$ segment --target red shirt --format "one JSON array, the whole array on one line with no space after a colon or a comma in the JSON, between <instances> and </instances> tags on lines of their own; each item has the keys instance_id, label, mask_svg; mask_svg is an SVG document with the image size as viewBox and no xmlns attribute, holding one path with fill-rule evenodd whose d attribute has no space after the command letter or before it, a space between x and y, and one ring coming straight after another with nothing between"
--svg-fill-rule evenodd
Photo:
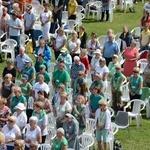
<instances>
[{"instance_id":1,"label":"red shirt","mask_svg":"<svg viewBox=\"0 0 150 150\"><path fill-rule=\"evenodd\" d=\"M89 61L87 56L86 56L82 58L80 56L80 61L85 65L86 71L85 69L85 74L88 74L88 69L89 71L90 67Z\"/></svg>"}]
</instances>

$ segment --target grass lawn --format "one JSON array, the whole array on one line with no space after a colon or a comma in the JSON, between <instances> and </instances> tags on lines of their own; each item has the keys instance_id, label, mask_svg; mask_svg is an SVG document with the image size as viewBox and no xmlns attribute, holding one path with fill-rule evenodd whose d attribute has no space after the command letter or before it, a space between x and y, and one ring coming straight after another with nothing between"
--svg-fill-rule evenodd
<instances>
[{"instance_id":1,"label":"grass lawn","mask_svg":"<svg viewBox=\"0 0 150 150\"><path fill-rule=\"evenodd\" d=\"M83 25L84 25L89 37L90 37L91 32L96 32L98 36L107 34L106 33L106 30L110 28L114 30L115 34L119 32L122 32L122 27L125 26L129 27L130 30L140 25L140 20L142 16L143 10L143 6L144 4L140 2L139 2L135 5L134 6L136 10L136 13L130 13L128 10L127 13L120 13L117 7L114 13L114 17L113 22L109 23L111 22L106 23L104 22L101 23L96 21L96 15L94 20L91 15L89 19L87 19L83 20ZM150 137L150 120L146 119L145 115L145 111L141 114L143 115L142 126L141 125L139 129L136 128L136 124L135 120L133 120L130 127L129 128L129 133L127 129L125 130L119 130L117 134L115 136L122 144L124 150L150 150L150 145L149 141ZM0 74L1 74L3 69L6 65L5 61L2 61L4 62L0 64ZM34 56L30 54L30 55L34 60ZM52 60L53 62L54 60L54 56Z\"/></svg>"}]
</instances>

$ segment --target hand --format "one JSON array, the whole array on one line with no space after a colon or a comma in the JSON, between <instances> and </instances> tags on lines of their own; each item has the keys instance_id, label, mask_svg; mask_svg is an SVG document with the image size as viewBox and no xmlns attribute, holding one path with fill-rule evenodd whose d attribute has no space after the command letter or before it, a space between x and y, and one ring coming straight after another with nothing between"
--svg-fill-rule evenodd
<instances>
[{"instance_id":1,"label":"hand","mask_svg":"<svg viewBox=\"0 0 150 150\"><path fill-rule=\"evenodd\" d=\"M12 142L12 139L6 139L5 142L6 144Z\"/></svg>"},{"instance_id":2,"label":"hand","mask_svg":"<svg viewBox=\"0 0 150 150\"><path fill-rule=\"evenodd\" d=\"M76 105L75 105L72 107L76 110L77 110Z\"/></svg>"},{"instance_id":3,"label":"hand","mask_svg":"<svg viewBox=\"0 0 150 150\"><path fill-rule=\"evenodd\" d=\"M136 94L133 92L131 92L131 96L134 96Z\"/></svg>"},{"instance_id":4,"label":"hand","mask_svg":"<svg viewBox=\"0 0 150 150\"><path fill-rule=\"evenodd\" d=\"M57 9L54 9L54 13L57 13Z\"/></svg>"},{"instance_id":5,"label":"hand","mask_svg":"<svg viewBox=\"0 0 150 150\"><path fill-rule=\"evenodd\" d=\"M43 22L40 24L43 26L46 24Z\"/></svg>"},{"instance_id":6,"label":"hand","mask_svg":"<svg viewBox=\"0 0 150 150\"><path fill-rule=\"evenodd\" d=\"M30 28L25 28L26 31L29 31Z\"/></svg>"}]
</instances>

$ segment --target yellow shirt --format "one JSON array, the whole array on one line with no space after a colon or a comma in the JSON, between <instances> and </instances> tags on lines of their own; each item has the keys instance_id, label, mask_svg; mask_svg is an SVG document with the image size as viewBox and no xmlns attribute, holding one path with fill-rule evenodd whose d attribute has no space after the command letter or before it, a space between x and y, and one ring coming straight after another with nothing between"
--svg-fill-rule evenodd
<instances>
[{"instance_id":1,"label":"yellow shirt","mask_svg":"<svg viewBox=\"0 0 150 150\"><path fill-rule=\"evenodd\" d=\"M75 1L73 2L69 1L68 6L68 13L71 15L75 15L76 13L76 8L78 5L79 4Z\"/></svg>"},{"instance_id":2,"label":"yellow shirt","mask_svg":"<svg viewBox=\"0 0 150 150\"><path fill-rule=\"evenodd\" d=\"M142 38L141 43L144 47L146 45L150 38L150 30L146 31L147 32L143 31L142 31L141 35L142 33Z\"/></svg>"}]
</instances>

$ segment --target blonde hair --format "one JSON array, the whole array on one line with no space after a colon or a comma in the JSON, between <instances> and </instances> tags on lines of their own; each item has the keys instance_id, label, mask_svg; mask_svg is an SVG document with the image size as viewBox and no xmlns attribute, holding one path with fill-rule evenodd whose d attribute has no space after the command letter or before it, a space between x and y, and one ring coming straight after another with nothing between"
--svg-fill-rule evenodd
<instances>
[{"instance_id":1,"label":"blonde hair","mask_svg":"<svg viewBox=\"0 0 150 150\"><path fill-rule=\"evenodd\" d=\"M99 101L99 104L107 106L107 101L104 99L103 99Z\"/></svg>"},{"instance_id":2,"label":"blonde hair","mask_svg":"<svg viewBox=\"0 0 150 150\"><path fill-rule=\"evenodd\" d=\"M9 73L4 76L12 79L12 74Z\"/></svg>"},{"instance_id":3,"label":"blonde hair","mask_svg":"<svg viewBox=\"0 0 150 150\"><path fill-rule=\"evenodd\" d=\"M20 139L19 139L15 141L14 144L14 150L24 150L25 146L24 141Z\"/></svg>"},{"instance_id":4,"label":"blonde hair","mask_svg":"<svg viewBox=\"0 0 150 150\"><path fill-rule=\"evenodd\" d=\"M67 93L65 92L61 92L60 94L60 98L61 96L67 98Z\"/></svg>"},{"instance_id":5,"label":"blonde hair","mask_svg":"<svg viewBox=\"0 0 150 150\"><path fill-rule=\"evenodd\" d=\"M77 99L78 98L81 98L82 100L82 104L86 103L85 102L85 99L83 95L78 95Z\"/></svg>"},{"instance_id":6,"label":"blonde hair","mask_svg":"<svg viewBox=\"0 0 150 150\"><path fill-rule=\"evenodd\" d=\"M12 89L15 91L15 90L21 94L22 92L21 88L16 86Z\"/></svg>"},{"instance_id":7,"label":"blonde hair","mask_svg":"<svg viewBox=\"0 0 150 150\"><path fill-rule=\"evenodd\" d=\"M65 90L65 85L61 83L60 85L59 83L59 88L60 86L63 90L64 92Z\"/></svg>"},{"instance_id":8,"label":"blonde hair","mask_svg":"<svg viewBox=\"0 0 150 150\"><path fill-rule=\"evenodd\" d=\"M18 3L14 3L12 6L12 9L18 11L20 11L19 4Z\"/></svg>"},{"instance_id":9,"label":"blonde hair","mask_svg":"<svg viewBox=\"0 0 150 150\"><path fill-rule=\"evenodd\" d=\"M38 101L34 103L34 106L39 107L41 110L43 107L43 103L40 101Z\"/></svg>"},{"instance_id":10,"label":"blonde hair","mask_svg":"<svg viewBox=\"0 0 150 150\"><path fill-rule=\"evenodd\" d=\"M17 118L14 116L11 116L7 119L12 121L15 122L17 121Z\"/></svg>"},{"instance_id":11,"label":"blonde hair","mask_svg":"<svg viewBox=\"0 0 150 150\"><path fill-rule=\"evenodd\" d=\"M0 99L0 104L4 104L4 106L7 102L7 99L3 98Z\"/></svg>"},{"instance_id":12,"label":"blonde hair","mask_svg":"<svg viewBox=\"0 0 150 150\"><path fill-rule=\"evenodd\" d=\"M0 133L0 145L5 144L5 137L3 133L1 131Z\"/></svg>"}]
</instances>

